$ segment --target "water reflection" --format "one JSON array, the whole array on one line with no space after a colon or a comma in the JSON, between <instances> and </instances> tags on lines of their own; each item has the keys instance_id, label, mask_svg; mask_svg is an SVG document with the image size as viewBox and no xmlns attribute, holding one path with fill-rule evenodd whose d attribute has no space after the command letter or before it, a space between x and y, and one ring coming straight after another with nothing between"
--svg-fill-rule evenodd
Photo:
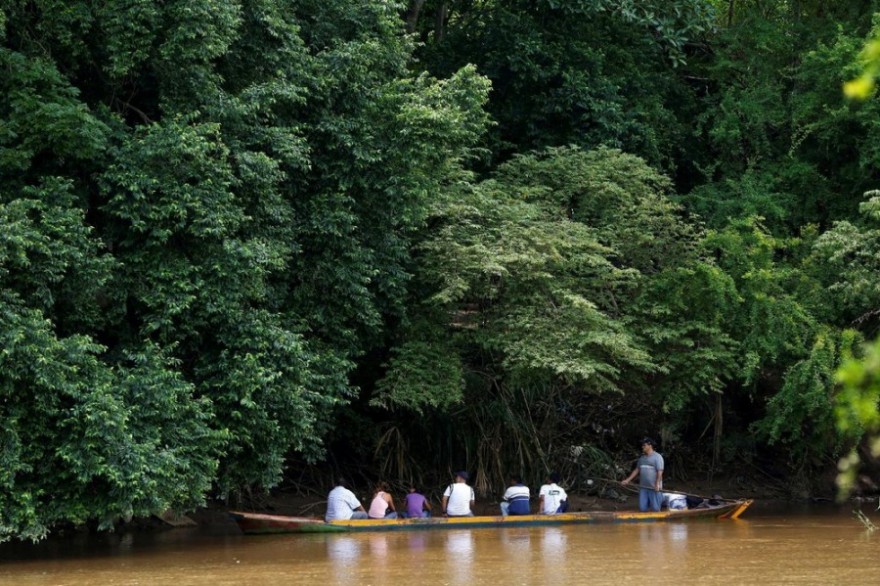
<instances>
[{"instance_id":1,"label":"water reflection","mask_svg":"<svg viewBox=\"0 0 880 586\"><path fill-rule=\"evenodd\" d=\"M589 526L426 531L300 536L204 536L171 532L50 541L26 549L21 543L0 545L0 585L129 586L142 583L154 586L239 586L243 584L315 585L418 585L483 586L533 584L636 584L648 580L654 586L750 584L754 583L861 584L880 574L880 531L869 535L851 514L835 518L824 517L764 518L757 516L746 521L602 525Z\"/></svg>"},{"instance_id":2,"label":"water reflection","mask_svg":"<svg viewBox=\"0 0 880 586\"><path fill-rule=\"evenodd\" d=\"M416 531L405 534L405 542L398 545L399 551L395 550L395 555L394 559L406 565L407 567L415 569L422 568L430 559L428 552L428 547L429 533L422 531Z\"/></svg>"},{"instance_id":3,"label":"water reflection","mask_svg":"<svg viewBox=\"0 0 880 586\"><path fill-rule=\"evenodd\" d=\"M501 530L500 541L509 552L519 560L526 561L530 553L530 539L531 529L523 527L521 528L506 528Z\"/></svg>"},{"instance_id":4,"label":"water reflection","mask_svg":"<svg viewBox=\"0 0 880 586\"><path fill-rule=\"evenodd\" d=\"M674 544L686 545L688 534L688 525L684 523L673 523L669 525L668 532L669 540Z\"/></svg>"},{"instance_id":5,"label":"water reflection","mask_svg":"<svg viewBox=\"0 0 880 586\"><path fill-rule=\"evenodd\" d=\"M355 536L334 536L327 540L327 556L336 565L344 566L356 564L361 554L361 543Z\"/></svg>"},{"instance_id":6,"label":"water reflection","mask_svg":"<svg viewBox=\"0 0 880 586\"><path fill-rule=\"evenodd\" d=\"M641 549L642 558L645 563L650 564L652 559L659 559L663 552L664 539L667 528L665 524L651 523L638 525L640 551Z\"/></svg>"},{"instance_id":7,"label":"water reflection","mask_svg":"<svg viewBox=\"0 0 880 586\"><path fill-rule=\"evenodd\" d=\"M469 584L472 580L472 567L475 551L473 530L452 530L447 533L445 546L446 552L446 575L452 577L451 584Z\"/></svg>"},{"instance_id":8,"label":"water reflection","mask_svg":"<svg viewBox=\"0 0 880 586\"><path fill-rule=\"evenodd\" d=\"M450 556L456 559L463 560L468 560L472 559L474 552L474 530L452 530L447 532L446 539L446 549Z\"/></svg>"},{"instance_id":9,"label":"water reflection","mask_svg":"<svg viewBox=\"0 0 880 586\"><path fill-rule=\"evenodd\" d=\"M567 547L567 536L563 529L556 527L547 527L540 535L542 557L545 563L555 564L564 560Z\"/></svg>"},{"instance_id":10,"label":"water reflection","mask_svg":"<svg viewBox=\"0 0 880 586\"><path fill-rule=\"evenodd\" d=\"M689 547L688 541L689 537L689 525L685 523L656 523L639 526L639 541L643 563L649 566L660 560L669 564L685 564Z\"/></svg>"},{"instance_id":11,"label":"water reflection","mask_svg":"<svg viewBox=\"0 0 880 586\"><path fill-rule=\"evenodd\" d=\"M569 570L570 564L567 563L567 556L572 555L573 552L568 551L568 539L566 530L558 527L548 527L539 531L538 538L540 545L540 558L537 564L540 568L540 578L536 581L544 584L559 583L565 584L570 581ZM579 552L575 555L587 557L590 552Z\"/></svg>"},{"instance_id":12,"label":"water reflection","mask_svg":"<svg viewBox=\"0 0 880 586\"><path fill-rule=\"evenodd\" d=\"M408 533L408 551L421 551L425 550L427 546L429 533L424 531L415 531Z\"/></svg>"},{"instance_id":13,"label":"water reflection","mask_svg":"<svg viewBox=\"0 0 880 586\"><path fill-rule=\"evenodd\" d=\"M370 556L378 562L384 561L388 554L388 535L384 533L374 533L369 535Z\"/></svg>"}]
</instances>

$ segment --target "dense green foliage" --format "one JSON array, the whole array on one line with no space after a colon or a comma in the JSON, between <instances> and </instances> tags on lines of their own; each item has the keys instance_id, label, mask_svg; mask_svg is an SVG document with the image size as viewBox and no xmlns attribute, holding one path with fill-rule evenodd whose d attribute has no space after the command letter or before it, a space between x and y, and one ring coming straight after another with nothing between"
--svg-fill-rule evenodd
<instances>
[{"instance_id":1,"label":"dense green foliage","mask_svg":"<svg viewBox=\"0 0 880 586\"><path fill-rule=\"evenodd\" d=\"M441 81L408 72L411 50L393 2L186 1L165 3L10 1L0 4L7 27L0 55L0 208L4 224L0 252L2 435L3 489L0 498L0 535L41 536L54 522L96 519L101 522L198 505L214 484L221 493L278 483L289 451L320 458L333 407L354 393L347 376L355 357L381 342L384 321L402 312L410 242L436 190L454 175L485 124L486 82L468 67Z\"/></svg>"},{"instance_id":2,"label":"dense green foliage","mask_svg":"<svg viewBox=\"0 0 880 586\"><path fill-rule=\"evenodd\" d=\"M880 102L871 94L876 54L860 50L877 35L876 1L762 0L177 0L166 2L0 0L0 533L0 537L39 538L63 522L108 527L120 519L196 507L207 498L275 487L291 462L331 461L403 480L469 467L482 491L492 489L512 470L535 478L553 467L575 476L594 466L610 466L644 433L660 435L671 460L719 470L735 462L782 467L805 483L859 444L863 431L876 431L875 350L862 350L880 324ZM841 84L858 81L860 102L847 99Z\"/></svg>"}]
</instances>

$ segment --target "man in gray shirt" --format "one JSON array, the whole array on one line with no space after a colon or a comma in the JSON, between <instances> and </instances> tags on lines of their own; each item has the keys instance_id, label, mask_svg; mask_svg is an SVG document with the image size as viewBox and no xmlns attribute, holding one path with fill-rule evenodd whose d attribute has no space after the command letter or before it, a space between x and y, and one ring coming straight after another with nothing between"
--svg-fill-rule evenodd
<instances>
[{"instance_id":1,"label":"man in gray shirt","mask_svg":"<svg viewBox=\"0 0 880 586\"><path fill-rule=\"evenodd\" d=\"M636 467L628 477L622 481L623 486L628 484L638 475L640 480L639 501L639 509L644 512L650 510L659 512L663 501L662 488L662 480L664 468L664 461L661 455L654 451L654 443L652 439L646 437L641 441L643 454L639 459Z\"/></svg>"}]
</instances>

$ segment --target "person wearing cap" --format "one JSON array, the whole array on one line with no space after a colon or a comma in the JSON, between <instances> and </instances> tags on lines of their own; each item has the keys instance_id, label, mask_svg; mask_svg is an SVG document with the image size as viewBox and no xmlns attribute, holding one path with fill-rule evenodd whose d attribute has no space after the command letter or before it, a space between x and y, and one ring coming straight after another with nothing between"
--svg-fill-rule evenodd
<instances>
[{"instance_id":1,"label":"person wearing cap","mask_svg":"<svg viewBox=\"0 0 880 586\"><path fill-rule=\"evenodd\" d=\"M474 489L466 483L469 477L467 471L460 471L455 473L455 481L447 487L442 496L442 512L446 515L451 517L460 516L474 516L472 511L475 501Z\"/></svg>"},{"instance_id":2,"label":"person wearing cap","mask_svg":"<svg viewBox=\"0 0 880 586\"><path fill-rule=\"evenodd\" d=\"M565 512L568 507L566 491L557 484L560 480L560 475L555 472L549 475L545 480L545 484L541 486L539 494L538 510L538 514L546 514L550 515Z\"/></svg>"},{"instance_id":3,"label":"person wearing cap","mask_svg":"<svg viewBox=\"0 0 880 586\"><path fill-rule=\"evenodd\" d=\"M643 512L650 510L659 512L663 503L662 482L664 467L664 461L661 455L654 450L654 443L652 439L645 437L641 443L643 453L640 457L636 467L628 477L622 481L623 486L629 484L635 477L639 475L639 509Z\"/></svg>"},{"instance_id":4,"label":"person wearing cap","mask_svg":"<svg viewBox=\"0 0 880 586\"><path fill-rule=\"evenodd\" d=\"M526 515L530 514L530 508L529 504L530 496L530 491L528 487L523 484L521 477L515 475L511 475L510 480L510 485L504 493L500 507L502 516L515 515Z\"/></svg>"}]
</instances>

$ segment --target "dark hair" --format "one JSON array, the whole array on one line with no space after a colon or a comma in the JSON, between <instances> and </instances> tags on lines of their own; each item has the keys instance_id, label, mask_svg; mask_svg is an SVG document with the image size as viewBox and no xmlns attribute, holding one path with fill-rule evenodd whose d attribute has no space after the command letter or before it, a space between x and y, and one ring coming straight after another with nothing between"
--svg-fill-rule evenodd
<instances>
[{"instance_id":1,"label":"dark hair","mask_svg":"<svg viewBox=\"0 0 880 586\"><path fill-rule=\"evenodd\" d=\"M558 483L561 479L561 475L557 472L553 472L548 476L549 480L553 483Z\"/></svg>"},{"instance_id":2,"label":"dark hair","mask_svg":"<svg viewBox=\"0 0 880 586\"><path fill-rule=\"evenodd\" d=\"M379 481L375 486L375 490L377 493L381 491L386 492L390 489L387 482L383 481Z\"/></svg>"},{"instance_id":3,"label":"dark hair","mask_svg":"<svg viewBox=\"0 0 880 586\"><path fill-rule=\"evenodd\" d=\"M653 439L649 437L644 437L641 442L639 446L647 445L645 444L650 445L653 447L655 446L655 443Z\"/></svg>"},{"instance_id":4,"label":"dark hair","mask_svg":"<svg viewBox=\"0 0 880 586\"><path fill-rule=\"evenodd\" d=\"M336 485L339 486L345 487L347 486L347 482L345 478L346 477L340 476L336 478Z\"/></svg>"},{"instance_id":5,"label":"dark hair","mask_svg":"<svg viewBox=\"0 0 880 586\"><path fill-rule=\"evenodd\" d=\"M522 483L522 477L519 475L515 474L511 474L510 476L510 480L517 484Z\"/></svg>"}]
</instances>

